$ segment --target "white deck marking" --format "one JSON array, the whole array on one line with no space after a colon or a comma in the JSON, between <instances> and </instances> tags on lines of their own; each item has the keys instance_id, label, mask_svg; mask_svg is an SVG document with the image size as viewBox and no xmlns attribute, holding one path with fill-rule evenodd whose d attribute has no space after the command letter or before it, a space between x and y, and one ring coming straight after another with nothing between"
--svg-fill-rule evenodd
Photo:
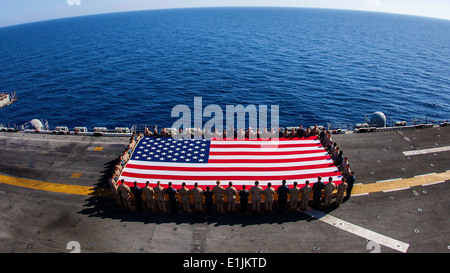
<instances>
[{"instance_id":1,"label":"white deck marking","mask_svg":"<svg viewBox=\"0 0 450 273\"><path fill-rule=\"evenodd\" d=\"M435 172L431 173L430 173L419 175L414 176L415 178L429 176L430 175L434 175L437 173Z\"/></svg>"},{"instance_id":2,"label":"white deck marking","mask_svg":"<svg viewBox=\"0 0 450 273\"><path fill-rule=\"evenodd\" d=\"M400 188L394 189L383 191L385 193L390 192L403 190L408 189L410 189L410 187L403 187L405 188Z\"/></svg>"},{"instance_id":3,"label":"white deck marking","mask_svg":"<svg viewBox=\"0 0 450 273\"><path fill-rule=\"evenodd\" d=\"M408 151L404 151L403 153L405 156L420 155L432 153L442 152L446 151L450 151L450 146L446 146L444 147L434 148L418 150Z\"/></svg>"},{"instance_id":4,"label":"white deck marking","mask_svg":"<svg viewBox=\"0 0 450 273\"><path fill-rule=\"evenodd\" d=\"M406 253L409 247L409 244L402 242L378 233L372 231L356 225L345 221L320 211L314 210L309 210L305 211L300 211L321 221L343 230L356 235L385 246L390 248L401 252Z\"/></svg>"},{"instance_id":5,"label":"white deck marking","mask_svg":"<svg viewBox=\"0 0 450 273\"><path fill-rule=\"evenodd\" d=\"M357 194L352 194L351 196L353 197L358 196L362 196L369 195L369 193L361 193Z\"/></svg>"},{"instance_id":6,"label":"white deck marking","mask_svg":"<svg viewBox=\"0 0 450 273\"><path fill-rule=\"evenodd\" d=\"M402 180L402 178L393 178L395 179L391 179L376 181L376 183L378 183L389 182L398 180Z\"/></svg>"},{"instance_id":7,"label":"white deck marking","mask_svg":"<svg viewBox=\"0 0 450 273\"><path fill-rule=\"evenodd\" d=\"M439 182L435 182L424 184L421 186L426 186L438 184L446 182L447 181L437 181Z\"/></svg>"},{"instance_id":8,"label":"white deck marking","mask_svg":"<svg viewBox=\"0 0 450 273\"><path fill-rule=\"evenodd\" d=\"M21 140L39 141L56 142L76 143L92 144L113 145L127 145L126 141L122 142L103 142L93 141L85 140L87 141L79 140L74 140L73 138L67 139L61 139L41 138L32 138L22 137L0 136L0 138L14 139Z\"/></svg>"}]
</instances>

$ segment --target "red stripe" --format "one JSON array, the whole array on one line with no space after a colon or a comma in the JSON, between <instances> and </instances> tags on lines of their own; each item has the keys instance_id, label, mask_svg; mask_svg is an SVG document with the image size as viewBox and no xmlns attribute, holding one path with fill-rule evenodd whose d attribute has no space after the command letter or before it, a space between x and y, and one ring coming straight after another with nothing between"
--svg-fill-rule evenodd
<instances>
[{"instance_id":1,"label":"red stripe","mask_svg":"<svg viewBox=\"0 0 450 273\"><path fill-rule=\"evenodd\" d=\"M194 176L172 175L140 174L132 173L125 171L121 174L124 176L145 179L151 179L156 180L158 179L196 181L211 181L222 180L226 181L241 180L247 180L251 181L262 180L284 180L307 179L311 179L319 177L317 176L327 177L341 175L337 170L333 172L319 173L310 174L294 175L268 176L263 175L259 176L227 176L229 175L221 176Z\"/></svg>"},{"instance_id":2,"label":"red stripe","mask_svg":"<svg viewBox=\"0 0 450 273\"><path fill-rule=\"evenodd\" d=\"M262 166L260 167L209 167L207 168L199 166L186 167L166 166L152 166L133 164L126 164L127 168L131 169L152 170L178 171L187 171L204 172L208 172L208 171L212 172L216 171L216 172L239 171L243 172L250 171L258 171L262 172L273 171L284 171L301 170L310 169L327 168L335 166L333 163L325 163L327 164L312 165L300 166L296 166L274 167L274 168Z\"/></svg>"}]
</instances>

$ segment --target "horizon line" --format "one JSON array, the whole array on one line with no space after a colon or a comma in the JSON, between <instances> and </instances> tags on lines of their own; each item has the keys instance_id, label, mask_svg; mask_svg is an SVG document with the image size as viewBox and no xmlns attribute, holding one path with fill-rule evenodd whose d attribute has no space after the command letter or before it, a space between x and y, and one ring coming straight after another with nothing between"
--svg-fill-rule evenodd
<instances>
[{"instance_id":1,"label":"horizon line","mask_svg":"<svg viewBox=\"0 0 450 273\"><path fill-rule=\"evenodd\" d=\"M52 21L64 19L75 18L89 16L123 13L135 12L156 11L171 10L190 9L211 9L218 8L216 9L229 8L270 8L293 9L315 9L326 10L347 11L364 12L382 14L400 15L416 17L432 19L450 21L450 18L436 17L422 15L403 13L383 11L377 11L361 9L328 8L318 7L308 7L286 6L200 6L196 7L187 7L165 8L141 9L118 11L109 12L91 13L73 16L51 18L40 20L31 21L8 25L0 25L0 29L4 28L36 23Z\"/></svg>"}]
</instances>

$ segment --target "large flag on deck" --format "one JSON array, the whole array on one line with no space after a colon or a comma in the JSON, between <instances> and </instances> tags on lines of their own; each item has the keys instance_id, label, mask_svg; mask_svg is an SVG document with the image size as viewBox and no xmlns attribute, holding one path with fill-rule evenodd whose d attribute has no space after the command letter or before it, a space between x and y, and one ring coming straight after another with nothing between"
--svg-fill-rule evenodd
<instances>
[{"instance_id":1,"label":"large flag on deck","mask_svg":"<svg viewBox=\"0 0 450 273\"><path fill-rule=\"evenodd\" d=\"M266 141L260 139L254 140L237 140L193 139L185 140L181 139L144 137L137 144L119 179L124 179L127 185L132 186L135 180L142 187L148 180L152 187L156 186L156 181L160 181L163 186L171 182L175 188L181 188L181 182L185 182L188 188L192 188L196 181L203 190L207 186L215 186L218 179L225 188L230 180L239 191L244 183L249 190L257 179L262 187L266 188L268 181L276 188L283 180L287 180L287 185L291 187L293 182L297 181L300 187L308 179L311 185L317 181L317 177L321 176L325 184L331 176L336 184L340 183L341 175L328 154L316 137L297 139L285 139Z\"/></svg>"}]
</instances>

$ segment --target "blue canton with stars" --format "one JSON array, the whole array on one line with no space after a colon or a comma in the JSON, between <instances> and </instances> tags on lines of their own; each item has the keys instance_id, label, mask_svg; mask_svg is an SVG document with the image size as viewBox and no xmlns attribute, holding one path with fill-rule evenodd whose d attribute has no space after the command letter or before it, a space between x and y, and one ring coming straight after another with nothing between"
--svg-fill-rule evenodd
<instances>
[{"instance_id":1,"label":"blue canton with stars","mask_svg":"<svg viewBox=\"0 0 450 273\"><path fill-rule=\"evenodd\" d=\"M210 140L204 139L178 140L171 138L163 138L143 137L133 152L131 159L134 160L144 161L163 162L186 163L206 163L208 162L210 146Z\"/></svg>"}]
</instances>

